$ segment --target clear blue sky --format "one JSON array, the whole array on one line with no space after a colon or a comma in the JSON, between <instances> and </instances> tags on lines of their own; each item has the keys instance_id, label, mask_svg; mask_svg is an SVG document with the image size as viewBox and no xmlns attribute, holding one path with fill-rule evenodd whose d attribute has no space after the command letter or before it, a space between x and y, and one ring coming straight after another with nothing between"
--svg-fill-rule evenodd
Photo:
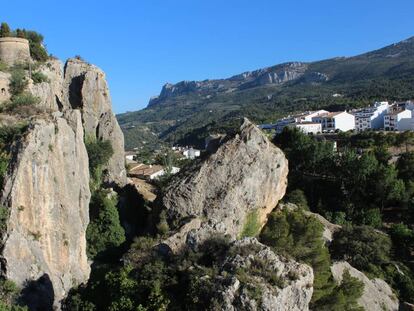
<instances>
[{"instance_id":1,"label":"clear blue sky","mask_svg":"<svg viewBox=\"0 0 414 311\"><path fill-rule=\"evenodd\" d=\"M226 77L242 72L293 60L309 61L337 56L350 56L384 46L414 36L414 0L216 0L82 0L61 1L43 0L5 0L1 2L0 21L7 21L13 29L19 27L36 30L44 34L49 52L63 60L74 55L80 55L105 70L110 86L115 112L120 112L137 110L145 107L150 96L157 95L164 83Z\"/></svg>"}]
</instances>

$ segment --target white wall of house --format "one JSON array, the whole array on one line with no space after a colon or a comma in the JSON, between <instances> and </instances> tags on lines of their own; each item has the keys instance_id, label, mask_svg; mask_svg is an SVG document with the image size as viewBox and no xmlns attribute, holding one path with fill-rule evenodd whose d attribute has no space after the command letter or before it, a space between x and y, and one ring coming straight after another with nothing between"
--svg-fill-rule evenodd
<instances>
[{"instance_id":1,"label":"white wall of house","mask_svg":"<svg viewBox=\"0 0 414 311\"><path fill-rule=\"evenodd\" d=\"M320 123L312 122L308 123L304 122L306 123L294 123L289 125L289 127L296 128L297 128L301 131L306 134L310 134L310 133L314 134L321 133L322 131L322 126Z\"/></svg>"},{"instance_id":2,"label":"white wall of house","mask_svg":"<svg viewBox=\"0 0 414 311\"><path fill-rule=\"evenodd\" d=\"M409 110L404 110L399 112L386 114L384 118L384 128L385 130L396 131L400 131L411 130L412 128L412 112Z\"/></svg>"},{"instance_id":3,"label":"white wall of house","mask_svg":"<svg viewBox=\"0 0 414 311\"><path fill-rule=\"evenodd\" d=\"M335 120L335 130L347 131L355 129L355 118L353 115L346 112L343 112L333 117Z\"/></svg>"}]
</instances>

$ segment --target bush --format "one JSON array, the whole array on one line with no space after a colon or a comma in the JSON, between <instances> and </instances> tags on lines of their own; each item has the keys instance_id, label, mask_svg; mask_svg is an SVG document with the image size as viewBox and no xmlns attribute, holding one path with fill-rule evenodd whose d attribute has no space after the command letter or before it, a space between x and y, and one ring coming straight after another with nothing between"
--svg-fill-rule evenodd
<instances>
[{"instance_id":1,"label":"bush","mask_svg":"<svg viewBox=\"0 0 414 311\"><path fill-rule=\"evenodd\" d=\"M9 85L10 89L10 93L15 96L22 93L26 88L28 84L28 82L26 78L26 74L24 70L20 68L13 68L11 74L10 83Z\"/></svg>"},{"instance_id":2,"label":"bush","mask_svg":"<svg viewBox=\"0 0 414 311\"><path fill-rule=\"evenodd\" d=\"M33 74L32 72L32 77L31 77L34 83L37 84L44 82L49 82L49 81L48 77L41 72L34 72Z\"/></svg>"}]
</instances>

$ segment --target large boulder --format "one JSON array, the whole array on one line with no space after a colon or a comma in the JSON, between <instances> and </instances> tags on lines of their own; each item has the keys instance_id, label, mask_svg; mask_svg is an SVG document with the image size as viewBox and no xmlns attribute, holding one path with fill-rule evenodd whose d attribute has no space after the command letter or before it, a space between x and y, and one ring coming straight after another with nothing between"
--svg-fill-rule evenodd
<instances>
[{"instance_id":1,"label":"large boulder","mask_svg":"<svg viewBox=\"0 0 414 311\"><path fill-rule=\"evenodd\" d=\"M339 262L336 262L330 267L334 278L337 282L341 282L344 271L348 270L351 276L356 278L363 282L364 286L364 291L358 302L366 311L374 311L378 310L391 311L395 311L399 310L399 301L388 284L381 279L376 278L370 279L363 273L353 267L346 261Z\"/></svg>"},{"instance_id":2,"label":"large boulder","mask_svg":"<svg viewBox=\"0 0 414 311\"><path fill-rule=\"evenodd\" d=\"M96 66L87 63L79 59L74 58L68 60L65 65L64 74L64 105L66 109L80 109L82 113L82 118L85 134L87 136L110 141L113 147L114 153L109 162L106 168L106 181L108 185L122 187L127 183L126 174L124 152L124 137L119 125L112 111L112 107L110 95L104 72Z\"/></svg>"},{"instance_id":3,"label":"large boulder","mask_svg":"<svg viewBox=\"0 0 414 311\"><path fill-rule=\"evenodd\" d=\"M283 257L276 254L268 247L260 243L254 238L244 238L233 243L230 251L232 254L225 259L221 269L223 272L213 281L216 285L217 294L216 302L221 310L231 311L242 310L295 311L307 311L313 292L313 271L311 267Z\"/></svg>"},{"instance_id":4,"label":"large boulder","mask_svg":"<svg viewBox=\"0 0 414 311\"><path fill-rule=\"evenodd\" d=\"M197 230L193 230L186 238L193 243L197 243L207 238L210 233L219 233L226 234L234 239L240 236L249 217L259 223L254 225L260 229L265 223L268 215L275 207L284 194L287 186L288 162L282 151L270 142L262 132L253 124L249 120L245 119L238 134L221 145L214 154L210 155L205 161L200 161L191 168L180 173L168 188L162 199L163 206L167 209L167 214L170 221L178 225L189 218L201 218L201 227Z\"/></svg>"},{"instance_id":5,"label":"large boulder","mask_svg":"<svg viewBox=\"0 0 414 311\"><path fill-rule=\"evenodd\" d=\"M1 204L7 209L9 216L5 225L7 231L3 234L1 256L1 269L5 277L23 287L29 284L34 285L23 291L30 306L48 310L44 298L42 307L37 306L40 294L31 292L31 289L41 288L42 295L48 294L50 303L59 306L59 302L68 292L73 287L88 280L90 269L87 259L85 234L89 221L89 203L90 199L88 157L83 140L83 130L80 111L67 112L66 119L56 114L46 119L39 119L32 121L27 133L15 146L1 196Z\"/></svg>"}]
</instances>

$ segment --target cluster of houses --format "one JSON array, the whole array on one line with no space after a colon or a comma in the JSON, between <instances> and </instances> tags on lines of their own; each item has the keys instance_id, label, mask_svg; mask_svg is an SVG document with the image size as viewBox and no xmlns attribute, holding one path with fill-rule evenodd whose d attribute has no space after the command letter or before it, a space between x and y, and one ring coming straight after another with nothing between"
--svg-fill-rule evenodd
<instances>
[{"instance_id":1,"label":"cluster of houses","mask_svg":"<svg viewBox=\"0 0 414 311\"><path fill-rule=\"evenodd\" d=\"M324 110L310 111L287 117L279 120L274 124L264 124L259 126L264 129L274 129L278 134L286 127L297 128L303 132L309 134L343 132L353 130L360 131L371 130L399 131L414 130L414 102L410 101L402 102L397 102L390 104L386 101L381 102L375 102L372 106L348 111L331 112Z\"/></svg>"},{"instance_id":2,"label":"cluster of houses","mask_svg":"<svg viewBox=\"0 0 414 311\"><path fill-rule=\"evenodd\" d=\"M180 168L174 166L169 168L167 168L161 165L157 165L140 163L136 162L136 152L127 152L125 156L126 162L130 167L128 172L128 176L132 178L137 178L147 180L154 180L158 179L168 173L171 174L175 174L179 172ZM185 147L177 146L172 147L172 151L177 155L179 159L195 159L201 155L201 151L197 149L187 146Z\"/></svg>"}]
</instances>

